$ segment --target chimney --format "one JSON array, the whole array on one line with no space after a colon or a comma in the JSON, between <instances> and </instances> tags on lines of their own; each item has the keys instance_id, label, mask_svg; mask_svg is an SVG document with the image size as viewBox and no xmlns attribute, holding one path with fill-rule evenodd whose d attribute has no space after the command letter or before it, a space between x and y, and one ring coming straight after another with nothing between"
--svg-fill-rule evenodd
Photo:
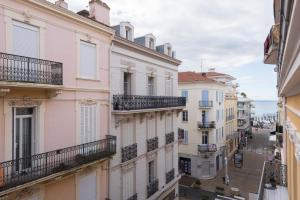
<instances>
[{"instance_id":1,"label":"chimney","mask_svg":"<svg viewBox=\"0 0 300 200\"><path fill-rule=\"evenodd\" d=\"M63 8L68 9L68 4L63 0L58 0L55 2L55 6L56 5Z\"/></svg>"},{"instance_id":2,"label":"chimney","mask_svg":"<svg viewBox=\"0 0 300 200\"><path fill-rule=\"evenodd\" d=\"M110 16L109 11L110 13L110 8L108 7L106 3L105 3L100 0L90 0L89 4L90 12L89 10L90 15L90 19L91 18L106 25L110 26Z\"/></svg>"},{"instance_id":3,"label":"chimney","mask_svg":"<svg viewBox=\"0 0 300 200\"><path fill-rule=\"evenodd\" d=\"M209 72L215 72L215 68L209 68Z\"/></svg>"}]
</instances>

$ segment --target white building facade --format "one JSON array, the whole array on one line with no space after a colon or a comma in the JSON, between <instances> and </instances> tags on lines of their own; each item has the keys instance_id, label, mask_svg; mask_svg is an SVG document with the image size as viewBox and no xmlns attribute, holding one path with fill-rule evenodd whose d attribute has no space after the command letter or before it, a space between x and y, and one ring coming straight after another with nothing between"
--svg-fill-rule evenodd
<instances>
[{"instance_id":1,"label":"white building facade","mask_svg":"<svg viewBox=\"0 0 300 200\"><path fill-rule=\"evenodd\" d=\"M176 97L177 93L177 74L178 66L181 62L174 58L174 53L170 44L167 44L156 47L155 44L156 38L150 34L134 39L134 28L129 22L121 22L120 25L114 27L116 34L113 43L111 57L111 97L112 103L111 130L111 134L117 137L117 152L110 163L109 176L109 198L113 200L156 199L177 199L178 189L178 181L180 177L178 170L178 161L177 118L180 112L185 107L185 99L181 97Z\"/></svg>"},{"instance_id":2,"label":"white building facade","mask_svg":"<svg viewBox=\"0 0 300 200\"><path fill-rule=\"evenodd\" d=\"M184 173L200 179L205 179L214 178L224 165L226 153L225 113L225 94L227 90L227 82L228 82L234 79L230 76L212 71L207 73L183 72L179 73L179 93L187 98L187 104L186 109L183 110L179 120L179 126L183 134L183 139L179 146L179 168ZM221 76L226 79L219 80Z\"/></svg>"},{"instance_id":3,"label":"white building facade","mask_svg":"<svg viewBox=\"0 0 300 200\"><path fill-rule=\"evenodd\" d=\"M239 97L238 100L237 105L237 109L238 127L238 131L241 137L243 138L246 134L251 132L251 116L252 100L248 98L244 97Z\"/></svg>"}]
</instances>

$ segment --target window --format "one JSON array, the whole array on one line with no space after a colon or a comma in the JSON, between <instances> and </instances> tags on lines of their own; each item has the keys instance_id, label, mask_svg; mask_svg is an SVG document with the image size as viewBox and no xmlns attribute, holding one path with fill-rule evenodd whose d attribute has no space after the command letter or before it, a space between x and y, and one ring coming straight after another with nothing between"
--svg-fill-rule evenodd
<instances>
[{"instance_id":1,"label":"window","mask_svg":"<svg viewBox=\"0 0 300 200\"><path fill-rule=\"evenodd\" d=\"M149 183L154 181L156 179L155 170L155 165L154 161L150 161L148 164L148 179Z\"/></svg>"},{"instance_id":2,"label":"window","mask_svg":"<svg viewBox=\"0 0 300 200\"><path fill-rule=\"evenodd\" d=\"M169 150L171 151L166 151L166 159L165 157L166 165L166 172L168 172L173 169L173 150Z\"/></svg>"},{"instance_id":3,"label":"window","mask_svg":"<svg viewBox=\"0 0 300 200\"><path fill-rule=\"evenodd\" d=\"M83 41L80 41L80 69L79 74L81 78L85 78L94 79L96 78L96 45L94 44Z\"/></svg>"},{"instance_id":4,"label":"window","mask_svg":"<svg viewBox=\"0 0 300 200\"><path fill-rule=\"evenodd\" d=\"M181 92L181 96L186 98L186 102L188 99L188 91L186 90L182 90Z\"/></svg>"},{"instance_id":5,"label":"window","mask_svg":"<svg viewBox=\"0 0 300 200\"><path fill-rule=\"evenodd\" d=\"M123 87L124 91L124 95L131 95L131 74L126 72L124 74L124 79L123 86L124 88Z\"/></svg>"},{"instance_id":6,"label":"window","mask_svg":"<svg viewBox=\"0 0 300 200\"><path fill-rule=\"evenodd\" d=\"M135 182L134 184L134 168L129 169L131 170L125 171L124 170L123 177L123 199L127 199L131 197L135 193L134 190L135 192L134 186Z\"/></svg>"},{"instance_id":7,"label":"window","mask_svg":"<svg viewBox=\"0 0 300 200\"><path fill-rule=\"evenodd\" d=\"M89 173L81 176L80 175L78 187L79 191L78 190L79 196L79 200L96 200L97 198L97 180L96 171L93 171Z\"/></svg>"},{"instance_id":8,"label":"window","mask_svg":"<svg viewBox=\"0 0 300 200\"><path fill-rule=\"evenodd\" d=\"M34 26L31 26L27 24L15 21L13 21L12 34L12 45L13 53L18 55L36 58L39 58L40 45L39 28Z\"/></svg>"},{"instance_id":9,"label":"window","mask_svg":"<svg viewBox=\"0 0 300 200\"><path fill-rule=\"evenodd\" d=\"M167 80L166 78L165 89L166 91L165 92L166 96L172 96L172 80L173 79L169 78Z\"/></svg>"},{"instance_id":10,"label":"window","mask_svg":"<svg viewBox=\"0 0 300 200\"><path fill-rule=\"evenodd\" d=\"M172 55L172 51L171 47L168 47L167 50L168 55L171 56Z\"/></svg>"},{"instance_id":11,"label":"window","mask_svg":"<svg viewBox=\"0 0 300 200\"><path fill-rule=\"evenodd\" d=\"M154 49L154 42L153 38L149 38L149 48Z\"/></svg>"},{"instance_id":12,"label":"window","mask_svg":"<svg viewBox=\"0 0 300 200\"><path fill-rule=\"evenodd\" d=\"M216 121L219 121L219 110L216 110Z\"/></svg>"},{"instance_id":13,"label":"window","mask_svg":"<svg viewBox=\"0 0 300 200\"><path fill-rule=\"evenodd\" d=\"M203 131L202 134L202 144L208 144L208 131Z\"/></svg>"},{"instance_id":14,"label":"window","mask_svg":"<svg viewBox=\"0 0 300 200\"><path fill-rule=\"evenodd\" d=\"M216 91L216 102L220 101L218 99L218 91Z\"/></svg>"},{"instance_id":15,"label":"window","mask_svg":"<svg viewBox=\"0 0 300 200\"><path fill-rule=\"evenodd\" d=\"M216 143L218 143L218 129L216 129Z\"/></svg>"},{"instance_id":16,"label":"window","mask_svg":"<svg viewBox=\"0 0 300 200\"><path fill-rule=\"evenodd\" d=\"M182 111L182 121L188 121L188 111L186 110L184 111Z\"/></svg>"},{"instance_id":17,"label":"window","mask_svg":"<svg viewBox=\"0 0 300 200\"><path fill-rule=\"evenodd\" d=\"M186 145L188 144L188 130L184 130L184 137L183 144Z\"/></svg>"},{"instance_id":18,"label":"window","mask_svg":"<svg viewBox=\"0 0 300 200\"><path fill-rule=\"evenodd\" d=\"M148 94L149 96L153 96L154 94L154 77L148 77Z\"/></svg>"},{"instance_id":19,"label":"window","mask_svg":"<svg viewBox=\"0 0 300 200\"><path fill-rule=\"evenodd\" d=\"M132 40L131 28L129 27L125 27L125 36L127 40Z\"/></svg>"},{"instance_id":20,"label":"window","mask_svg":"<svg viewBox=\"0 0 300 200\"><path fill-rule=\"evenodd\" d=\"M91 142L96 140L96 125L97 120L96 117L96 111L97 107L95 103L94 105L81 105L80 108L80 142L81 144Z\"/></svg>"},{"instance_id":21,"label":"window","mask_svg":"<svg viewBox=\"0 0 300 200\"><path fill-rule=\"evenodd\" d=\"M224 139L224 130L222 126L222 139Z\"/></svg>"}]
</instances>

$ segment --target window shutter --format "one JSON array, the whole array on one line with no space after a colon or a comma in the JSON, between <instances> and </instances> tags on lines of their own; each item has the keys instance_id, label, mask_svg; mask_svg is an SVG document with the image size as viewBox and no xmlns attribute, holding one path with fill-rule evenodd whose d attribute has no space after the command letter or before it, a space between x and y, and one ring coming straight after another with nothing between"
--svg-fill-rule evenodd
<instances>
[{"instance_id":1,"label":"window shutter","mask_svg":"<svg viewBox=\"0 0 300 200\"><path fill-rule=\"evenodd\" d=\"M79 179L79 200L96 200L97 198L97 180L96 171L94 171L88 174L84 175L82 175Z\"/></svg>"},{"instance_id":2,"label":"window shutter","mask_svg":"<svg viewBox=\"0 0 300 200\"><path fill-rule=\"evenodd\" d=\"M173 151L172 150L170 151L166 151L166 159L165 157L166 163L166 172L169 172L173 167Z\"/></svg>"},{"instance_id":3,"label":"window shutter","mask_svg":"<svg viewBox=\"0 0 300 200\"><path fill-rule=\"evenodd\" d=\"M40 47L39 36L39 28L23 23L15 21L13 23L12 34L13 42L12 47L13 45L13 53L18 55L36 58L39 58L39 51Z\"/></svg>"},{"instance_id":4,"label":"window shutter","mask_svg":"<svg viewBox=\"0 0 300 200\"><path fill-rule=\"evenodd\" d=\"M184 144L188 144L188 131L186 130L184 130Z\"/></svg>"},{"instance_id":5,"label":"window shutter","mask_svg":"<svg viewBox=\"0 0 300 200\"><path fill-rule=\"evenodd\" d=\"M85 78L90 78L95 79L96 77L96 64L97 60L96 49L96 45L94 44L83 41L80 41L80 77Z\"/></svg>"},{"instance_id":6,"label":"window shutter","mask_svg":"<svg viewBox=\"0 0 300 200\"><path fill-rule=\"evenodd\" d=\"M134 196L134 170L132 169L128 170L127 172L123 173L123 199L127 199L131 197L133 194Z\"/></svg>"},{"instance_id":7,"label":"window shutter","mask_svg":"<svg viewBox=\"0 0 300 200\"><path fill-rule=\"evenodd\" d=\"M95 105L81 105L80 108L80 142L82 143L86 143L94 141L97 139L96 136L96 131L97 111L97 106Z\"/></svg>"}]
</instances>

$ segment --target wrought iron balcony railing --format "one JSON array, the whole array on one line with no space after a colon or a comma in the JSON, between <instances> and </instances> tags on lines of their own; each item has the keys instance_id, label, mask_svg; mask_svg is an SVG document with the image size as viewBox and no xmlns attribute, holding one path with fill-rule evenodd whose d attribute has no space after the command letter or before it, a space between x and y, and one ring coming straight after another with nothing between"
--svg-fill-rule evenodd
<instances>
[{"instance_id":1,"label":"wrought iron balcony railing","mask_svg":"<svg viewBox=\"0 0 300 200\"><path fill-rule=\"evenodd\" d=\"M4 191L8 189L46 177L50 175L77 167L81 165L85 164L114 155L116 152L116 136L106 136L108 138L92 142L74 146L56 150L44 153L33 155L29 157L21 158L0 163L0 192Z\"/></svg>"},{"instance_id":2,"label":"wrought iron balcony railing","mask_svg":"<svg viewBox=\"0 0 300 200\"><path fill-rule=\"evenodd\" d=\"M178 141L183 141L184 139L184 129L178 128Z\"/></svg>"},{"instance_id":3,"label":"wrought iron balcony railing","mask_svg":"<svg viewBox=\"0 0 300 200\"><path fill-rule=\"evenodd\" d=\"M176 107L185 106L186 104L186 98L184 97L163 96L150 96L130 95L113 95L113 109L116 110L122 111L123 110L133 110L150 109L163 108L172 107Z\"/></svg>"},{"instance_id":4,"label":"wrought iron balcony railing","mask_svg":"<svg viewBox=\"0 0 300 200\"><path fill-rule=\"evenodd\" d=\"M34 58L26 57L17 55L2 53L0 51L0 81L17 82L35 83L40 84L59 85L63 85L63 72L62 63L51 61Z\"/></svg>"},{"instance_id":5,"label":"wrought iron balcony railing","mask_svg":"<svg viewBox=\"0 0 300 200\"><path fill-rule=\"evenodd\" d=\"M215 122L213 121L209 121L211 122L198 122L198 128L201 129L211 129L215 128Z\"/></svg>"},{"instance_id":6,"label":"wrought iron balcony railing","mask_svg":"<svg viewBox=\"0 0 300 200\"><path fill-rule=\"evenodd\" d=\"M199 101L199 107L202 108L212 108L213 106L213 101Z\"/></svg>"},{"instance_id":7,"label":"wrought iron balcony railing","mask_svg":"<svg viewBox=\"0 0 300 200\"><path fill-rule=\"evenodd\" d=\"M158 148L158 137L153 137L155 138L148 139L147 142L147 152L153 151L154 150Z\"/></svg>"},{"instance_id":8,"label":"wrought iron balcony railing","mask_svg":"<svg viewBox=\"0 0 300 200\"><path fill-rule=\"evenodd\" d=\"M125 162L137 157L137 143L124 147L121 149L122 153L122 162Z\"/></svg>"},{"instance_id":9,"label":"wrought iron balcony railing","mask_svg":"<svg viewBox=\"0 0 300 200\"><path fill-rule=\"evenodd\" d=\"M228 115L230 116L226 116L226 121L229 121L234 119L235 117L235 115Z\"/></svg>"},{"instance_id":10,"label":"wrought iron balcony railing","mask_svg":"<svg viewBox=\"0 0 300 200\"><path fill-rule=\"evenodd\" d=\"M175 177L175 172L174 167L173 169L166 173L166 184L167 184L172 181Z\"/></svg>"},{"instance_id":11,"label":"wrought iron balcony railing","mask_svg":"<svg viewBox=\"0 0 300 200\"><path fill-rule=\"evenodd\" d=\"M199 145L198 146L198 150L200 153L211 152L215 152L217 151L217 147L216 144L201 144Z\"/></svg>"},{"instance_id":12,"label":"wrought iron balcony railing","mask_svg":"<svg viewBox=\"0 0 300 200\"><path fill-rule=\"evenodd\" d=\"M265 161L263 168L261 179L258 192L258 200L263 200L264 198L264 190L267 189L275 189L274 186L277 185L285 187L287 187L287 166L276 161Z\"/></svg>"},{"instance_id":13,"label":"wrought iron balcony railing","mask_svg":"<svg viewBox=\"0 0 300 200\"><path fill-rule=\"evenodd\" d=\"M160 180L156 179L152 181L151 181L147 187L147 198L148 198L154 194L158 191L159 181Z\"/></svg>"},{"instance_id":14,"label":"wrought iron balcony railing","mask_svg":"<svg viewBox=\"0 0 300 200\"><path fill-rule=\"evenodd\" d=\"M126 200L137 200L138 198L136 197L138 197L137 193L133 195Z\"/></svg>"},{"instance_id":15,"label":"wrought iron balcony railing","mask_svg":"<svg viewBox=\"0 0 300 200\"><path fill-rule=\"evenodd\" d=\"M165 135L166 139L165 137L166 142L165 140L166 144L166 145L174 142L175 139L174 132L169 132L171 133L168 133Z\"/></svg>"}]
</instances>

